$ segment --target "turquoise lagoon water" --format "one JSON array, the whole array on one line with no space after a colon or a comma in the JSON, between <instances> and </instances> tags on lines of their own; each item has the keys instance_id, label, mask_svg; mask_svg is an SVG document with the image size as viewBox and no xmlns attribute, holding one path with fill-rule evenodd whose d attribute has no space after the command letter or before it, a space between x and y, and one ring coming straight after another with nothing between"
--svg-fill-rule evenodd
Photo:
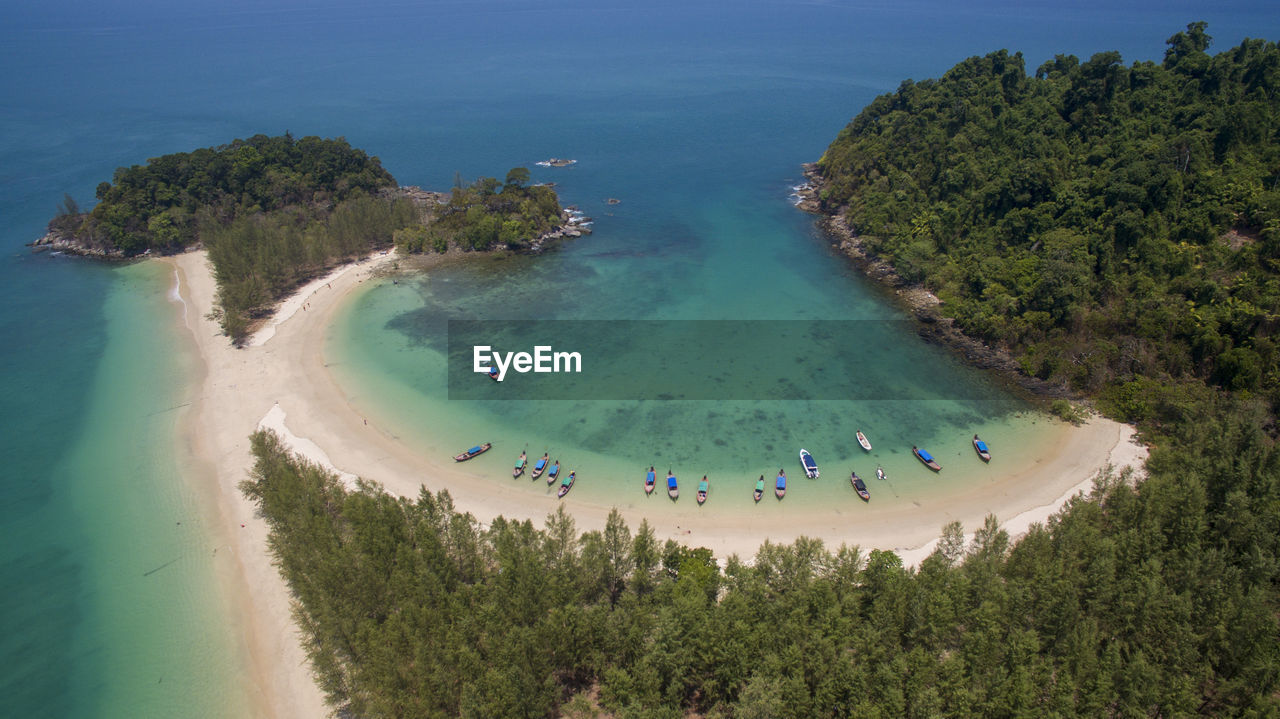
<instances>
[{"instance_id":1,"label":"turquoise lagoon water","mask_svg":"<svg viewBox=\"0 0 1280 719\"><path fill-rule=\"evenodd\" d=\"M670 464L690 480L709 471L717 481L709 511L739 511L721 479L771 474L804 444L830 469L803 502L820 501L819 487L850 464L870 473L851 438L852 426L864 426L904 495L919 471L905 451L924 441L948 467L937 481L959 482L956 470L981 471L966 442L972 430L988 434L1001 462L1012 461L1043 432L1009 412L1016 404L913 403L864 405L557 403L539 407L454 405L440 398L426 344L437 315L674 318L887 318L895 313L830 250L785 199L803 161L816 159L837 130L869 100L907 78L935 77L962 58L1004 47L1023 50L1031 69L1056 53L1119 49L1128 60L1161 57L1161 40L1195 19L1206 19L1220 49L1280 27L1274 3L1112 2L759 2L339 3L334 0L143 2L0 3L0 418L0 533L0 667L6 714L20 717L243 715L242 661L215 588L212 520L187 484L176 442L192 369L161 271L30 255L22 245L38 236L64 191L88 207L96 186L118 166L262 132L341 136L379 156L400 181L435 188L553 156L576 157L575 168L536 173L597 218L597 234L549 255L456 267L397 285L372 287L350 306L326 351L356 399L427 452L454 451L483 436L499 443L490 460L502 475L519 445L558 447L583 468L582 496L632 503L640 466ZM872 483L876 503L894 499ZM407 388L412 403L389 399Z\"/></svg>"}]
</instances>

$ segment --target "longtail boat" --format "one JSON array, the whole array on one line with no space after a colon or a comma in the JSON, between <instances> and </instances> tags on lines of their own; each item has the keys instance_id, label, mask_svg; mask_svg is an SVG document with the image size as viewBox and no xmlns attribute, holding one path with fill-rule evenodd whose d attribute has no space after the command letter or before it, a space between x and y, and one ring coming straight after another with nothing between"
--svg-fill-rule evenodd
<instances>
[{"instance_id":1,"label":"longtail boat","mask_svg":"<svg viewBox=\"0 0 1280 719\"><path fill-rule=\"evenodd\" d=\"M646 475L645 482L645 491L647 495L652 493L654 491L656 483L656 473L654 467L651 466Z\"/></svg>"},{"instance_id":2,"label":"longtail boat","mask_svg":"<svg viewBox=\"0 0 1280 719\"><path fill-rule=\"evenodd\" d=\"M456 462L460 462L468 460L486 452L492 447L492 443L485 443L485 444L473 447L460 454L453 457Z\"/></svg>"},{"instance_id":3,"label":"longtail boat","mask_svg":"<svg viewBox=\"0 0 1280 719\"><path fill-rule=\"evenodd\" d=\"M570 490L576 478L576 472L571 471L562 481L559 489L557 493L557 498L563 498Z\"/></svg>"},{"instance_id":4,"label":"longtail boat","mask_svg":"<svg viewBox=\"0 0 1280 719\"><path fill-rule=\"evenodd\" d=\"M763 475L761 475L756 484L753 496L756 503L760 501L763 495L765 487L765 481Z\"/></svg>"},{"instance_id":5,"label":"longtail boat","mask_svg":"<svg viewBox=\"0 0 1280 719\"><path fill-rule=\"evenodd\" d=\"M667 478L668 494L672 500L676 500L678 497L678 485L676 476L669 471Z\"/></svg>"},{"instance_id":6,"label":"longtail boat","mask_svg":"<svg viewBox=\"0 0 1280 719\"><path fill-rule=\"evenodd\" d=\"M776 480L775 489L775 495L780 501L786 495L786 477L784 469L780 469Z\"/></svg>"},{"instance_id":7,"label":"longtail boat","mask_svg":"<svg viewBox=\"0 0 1280 719\"><path fill-rule=\"evenodd\" d=\"M869 501L870 495L862 479L853 470L850 481L853 487L862 500Z\"/></svg>"},{"instance_id":8,"label":"longtail boat","mask_svg":"<svg viewBox=\"0 0 1280 719\"><path fill-rule=\"evenodd\" d=\"M698 486L697 497L697 503L700 505L706 501L709 488L709 481L705 474Z\"/></svg>"},{"instance_id":9,"label":"longtail boat","mask_svg":"<svg viewBox=\"0 0 1280 719\"><path fill-rule=\"evenodd\" d=\"M522 451L513 469L513 478L517 478L523 474L527 465L527 452Z\"/></svg>"},{"instance_id":10,"label":"longtail boat","mask_svg":"<svg viewBox=\"0 0 1280 719\"><path fill-rule=\"evenodd\" d=\"M539 478L547 469L549 461L549 455L545 452L542 457L536 461L531 473L531 478L535 480Z\"/></svg>"},{"instance_id":11,"label":"longtail boat","mask_svg":"<svg viewBox=\"0 0 1280 719\"><path fill-rule=\"evenodd\" d=\"M927 467L933 471L937 472L941 470L941 467L928 452L913 445L913 454Z\"/></svg>"},{"instance_id":12,"label":"longtail boat","mask_svg":"<svg viewBox=\"0 0 1280 719\"><path fill-rule=\"evenodd\" d=\"M548 486L552 485L558 478L560 468L560 464L557 459L547 472L548 477L547 482Z\"/></svg>"},{"instance_id":13,"label":"longtail boat","mask_svg":"<svg viewBox=\"0 0 1280 719\"><path fill-rule=\"evenodd\" d=\"M978 435L975 434L973 438L973 445L979 457L985 462L989 462L991 459L991 455L988 447L985 442L979 439Z\"/></svg>"}]
</instances>

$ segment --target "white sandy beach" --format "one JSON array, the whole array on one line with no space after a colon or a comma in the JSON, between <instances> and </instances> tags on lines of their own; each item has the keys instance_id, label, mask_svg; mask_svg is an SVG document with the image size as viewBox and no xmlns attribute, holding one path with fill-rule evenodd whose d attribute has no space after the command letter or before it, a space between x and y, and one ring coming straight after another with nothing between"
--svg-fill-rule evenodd
<instances>
[{"instance_id":1,"label":"white sandy beach","mask_svg":"<svg viewBox=\"0 0 1280 719\"><path fill-rule=\"evenodd\" d=\"M236 488L252 465L247 437L261 425L275 430L300 454L343 473L379 482L391 492L415 497L423 485L433 492L448 487L459 510L471 512L483 523L498 515L541 522L559 504L554 497L533 497L502 483L484 480L452 462L422 456L354 409L327 369L322 354L326 330L342 299L394 255L382 256L349 266L304 287L244 349L234 349L208 316L215 297L214 282L203 251L163 260L174 264L187 325L205 369L184 433L200 480L215 488L221 520L231 544L225 573L249 650L255 708L264 717L317 717L327 714L322 697L311 678L290 617L288 595L266 552L266 527ZM674 525L679 519L644 515L638 510L622 511L633 530L646 517L660 539L668 537L711 548L719 555L752 556L762 539L786 543L801 535L821 538L832 548L844 543L898 551L910 565L928 555L942 525L957 519L971 532L991 513L1015 536L1048 517L1073 495L1090 488L1093 477L1107 466L1140 468L1146 454L1127 426L1099 418L1063 434L1063 439L1032 466L1013 471L979 493L946 503L945 510L912 506L878 512L855 525L824 515L798 525L793 515L762 519L712 515L693 529ZM565 499L582 530L602 527L610 507Z\"/></svg>"}]
</instances>

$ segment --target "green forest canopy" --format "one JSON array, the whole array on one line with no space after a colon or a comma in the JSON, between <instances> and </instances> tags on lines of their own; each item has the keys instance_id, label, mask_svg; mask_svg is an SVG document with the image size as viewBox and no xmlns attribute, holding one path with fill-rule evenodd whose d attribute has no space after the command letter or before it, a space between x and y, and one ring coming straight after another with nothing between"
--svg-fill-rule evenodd
<instances>
[{"instance_id":1,"label":"green forest canopy","mask_svg":"<svg viewBox=\"0 0 1280 719\"><path fill-rule=\"evenodd\" d=\"M208 250L219 289L218 302L223 329L236 343L245 339L253 321L270 314L273 304L303 283L335 265L395 245L405 252L444 251L452 245L466 250L485 250L499 246L520 248L561 224L561 209L555 192L547 186L530 186L527 168L512 168L505 183L482 177L469 187L457 186L446 205L417 204L396 189L396 182L377 160L343 140L285 136L257 136L218 147L165 155L115 172L112 182L102 182L97 189L98 204L89 213L81 213L69 197L49 227L83 246L129 257L149 251L174 252L202 242Z\"/></svg>"},{"instance_id":2,"label":"green forest canopy","mask_svg":"<svg viewBox=\"0 0 1280 719\"><path fill-rule=\"evenodd\" d=\"M1211 57L1205 23L1193 23L1169 39L1164 61L1123 64L1118 52L1100 52L1085 62L1059 54L1028 77L1022 55L1001 51L963 61L936 80L904 81L897 92L878 97L841 131L819 162L824 210L842 213L871 252L886 259L908 280L926 283L965 332L1015 350L1028 373L1104 397L1113 413L1133 420L1153 417L1152 383L1208 383L1231 390L1262 393L1275 404L1280 398L1280 356L1273 336L1280 313L1280 47L1255 38Z\"/></svg>"},{"instance_id":3,"label":"green forest canopy","mask_svg":"<svg viewBox=\"0 0 1280 719\"><path fill-rule=\"evenodd\" d=\"M594 715L598 708L619 717L819 717L1276 715L1280 709L1280 461L1273 438L1276 373L1270 337L1277 295L1277 47L1259 40L1211 57L1202 23L1172 37L1165 63L1124 66L1107 52L1084 63L1060 56L1027 78L1020 56L1002 52L965 61L936 81L909 83L872 103L835 141L821 161L826 209L843 211L873 250L936 290L966 330L1008 344L1033 371L1105 395L1112 409L1135 419L1154 446L1140 487L1110 477L1014 544L991 518L966 547L959 525L947 526L936 553L910 570L891 552L825 548L813 540L762 546L751 564L656 539L645 523L633 533L615 512L602 530L579 534L563 511L549 517L544 528L499 518L486 527L453 509L447 493L398 499L365 482L346 490L335 476L290 456L271 434L254 435L255 471L242 486L270 526L270 547L297 601L297 616L322 687L334 705L360 717Z\"/></svg>"}]
</instances>

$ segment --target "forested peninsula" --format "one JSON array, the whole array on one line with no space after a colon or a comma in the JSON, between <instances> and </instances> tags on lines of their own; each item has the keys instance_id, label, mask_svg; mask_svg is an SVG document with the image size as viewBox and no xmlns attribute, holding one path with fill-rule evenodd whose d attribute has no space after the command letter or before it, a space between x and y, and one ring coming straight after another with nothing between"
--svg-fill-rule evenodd
<instances>
[{"instance_id":1,"label":"forested peninsula","mask_svg":"<svg viewBox=\"0 0 1280 719\"><path fill-rule=\"evenodd\" d=\"M498 519L486 527L454 510L447 493L396 499L368 482L345 488L335 475L292 457L269 432L253 436L256 469L242 487L270 523L270 548L296 599L297 616L318 677L335 709L354 716L897 717L1274 715L1280 711L1280 458L1275 447L1274 300L1277 296L1278 48L1261 40L1212 56L1203 24L1172 36L1165 62L1124 66L1113 52L1082 62L1058 56L1028 77L1021 56L1001 52L965 61L938 80L912 83L874 101L843 131L819 163L821 203L850 228L849 236L905 277L935 289L943 312L975 335L1003 344L1034 374L1070 384L1117 415L1136 420L1154 447L1141 485L1112 476L1014 543L992 518L967 542L959 525L945 526L936 552L912 569L891 552L826 547L804 538L788 546L764 544L751 562L665 542L610 515L604 530L580 533L562 512L544 525Z\"/></svg>"},{"instance_id":2,"label":"forested peninsula","mask_svg":"<svg viewBox=\"0 0 1280 719\"><path fill-rule=\"evenodd\" d=\"M222 328L236 342L243 341L255 322L270 314L275 303L301 284L337 265L394 246L405 252L483 251L498 247L514 249L540 248L546 240L588 232L563 211L553 188L530 184L530 171L520 166L509 171L504 181L483 177L465 187L459 177L450 193L437 193L399 186L378 160L340 139L285 136L258 135L217 147L166 155L115 172L112 181L98 184L95 207L86 213L67 195L44 236L34 246L105 257L126 258L143 254L178 252L199 244L207 248L218 285Z\"/></svg>"}]
</instances>

